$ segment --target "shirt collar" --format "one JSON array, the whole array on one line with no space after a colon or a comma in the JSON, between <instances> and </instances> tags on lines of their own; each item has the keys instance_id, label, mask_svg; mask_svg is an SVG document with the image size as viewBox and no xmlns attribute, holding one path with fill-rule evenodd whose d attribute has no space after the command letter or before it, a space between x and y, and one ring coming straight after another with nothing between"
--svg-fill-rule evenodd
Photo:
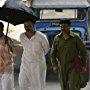
<instances>
[{"instance_id":1,"label":"shirt collar","mask_svg":"<svg viewBox=\"0 0 90 90\"><path fill-rule=\"evenodd\" d=\"M74 34L71 30L69 35L73 37L74 37ZM58 35L61 37L62 37L62 32Z\"/></svg>"}]
</instances>

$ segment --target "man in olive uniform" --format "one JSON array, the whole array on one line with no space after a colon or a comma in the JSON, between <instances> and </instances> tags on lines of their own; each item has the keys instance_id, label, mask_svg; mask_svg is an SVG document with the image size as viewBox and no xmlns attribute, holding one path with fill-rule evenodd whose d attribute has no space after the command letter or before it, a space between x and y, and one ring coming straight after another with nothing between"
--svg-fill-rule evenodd
<instances>
[{"instance_id":1,"label":"man in olive uniform","mask_svg":"<svg viewBox=\"0 0 90 90\"><path fill-rule=\"evenodd\" d=\"M51 60L53 67L53 71L55 72L59 71L60 77L61 90L80 90L81 86L81 85L80 81L81 82L79 78L79 74L78 73L74 62L75 60L78 56L79 54L83 59L83 68L85 64L86 66L87 58L87 51L79 37L79 36L70 31L70 27L71 23L70 20L61 20L61 33L59 33L59 34L55 36L53 44L51 50Z\"/></svg>"}]
</instances>

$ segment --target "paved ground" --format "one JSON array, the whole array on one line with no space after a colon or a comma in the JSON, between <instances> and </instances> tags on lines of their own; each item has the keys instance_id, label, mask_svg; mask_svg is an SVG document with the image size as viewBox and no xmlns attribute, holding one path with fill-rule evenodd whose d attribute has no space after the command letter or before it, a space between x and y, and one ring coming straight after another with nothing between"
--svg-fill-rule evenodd
<instances>
[{"instance_id":1,"label":"paved ground","mask_svg":"<svg viewBox=\"0 0 90 90\"><path fill-rule=\"evenodd\" d=\"M45 90L61 90L60 87L59 81L47 81ZM18 78L18 74L15 74L15 86L16 90L19 90L17 79Z\"/></svg>"},{"instance_id":2,"label":"paved ground","mask_svg":"<svg viewBox=\"0 0 90 90\"><path fill-rule=\"evenodd\" d=\"M61 90L60 87L59 83L57 83L53 82L55 83L49 82L46 84L46 86L45 90ZM18 86L17 88L16 86L16 90L19 90Z\"/></svg>"},{"instance_id":3,"label":"paved ground","mask_svg":"<svg viewBox=\"0 0 90 90\"><path fill-rule=\"evenodd\" d=\"M48 81L47 81L45 90L62 90L60 88L60 84L58 80L54 80L55 78L51 80L50 78ZM15 86L16 90L19 90L18 83L17 79L18 81L18 74L15 74ZM82 90L90 90L90 81L85 88L81 89Z\"/></svg>"}]
</instances>

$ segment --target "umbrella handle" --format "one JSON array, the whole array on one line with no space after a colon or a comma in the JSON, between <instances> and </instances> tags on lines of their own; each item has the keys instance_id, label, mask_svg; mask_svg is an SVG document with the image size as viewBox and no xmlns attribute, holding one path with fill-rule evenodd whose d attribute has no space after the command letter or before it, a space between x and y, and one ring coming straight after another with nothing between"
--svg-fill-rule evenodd
<instances>
[{"instance_id":1,"label":"umbrella handle","mask_svg":"<svg viewBox=\"0 0 90 90\"><path fill-rule=\"evenodd\" d=\"M6 32L5 43L5 45L8 41L8 38L7 37L9 26L9 21L8 23Z\"/></svg>"}]
</instances>

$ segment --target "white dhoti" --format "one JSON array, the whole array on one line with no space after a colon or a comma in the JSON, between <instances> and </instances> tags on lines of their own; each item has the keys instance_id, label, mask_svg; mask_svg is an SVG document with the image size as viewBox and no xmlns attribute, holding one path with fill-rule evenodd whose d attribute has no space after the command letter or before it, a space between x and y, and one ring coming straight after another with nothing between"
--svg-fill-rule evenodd
<instances>
[{"instance_id":1,"label":"white dhoti","mask_svg":"<svg viewBox=\"0 0 90 90\"><path fill-rule=\"evenodd\" d=\"M42 64L39 62L35 63L32 63L28 66L30 67L26 69L28 70L26 70L22 68L21 67L21 71L19 75L19 84L20 90L44 90L45 86L46 71L46 67Z\"/></svg>"},{"instance_id":2,"label":"white dhoti","mask_svg":"<svg viewBox=\"0 0 90 90\"><path fill-rule=\"evenodd\" d=\"M2 86L1 79L0 80L0 90L2 90Z\"/></svg>"},{"instance_id":3,"label":"white dhoti","mask_svg":"<svg viewBox=\"0 0 90 90\"><path fill-rule=\"evenodd\" d=\"M1 80L2 89L0 89L1 90L15 90L14 85L14 78L13 74L5 73L4 73Z\"/></svg>"}]
</instances>

